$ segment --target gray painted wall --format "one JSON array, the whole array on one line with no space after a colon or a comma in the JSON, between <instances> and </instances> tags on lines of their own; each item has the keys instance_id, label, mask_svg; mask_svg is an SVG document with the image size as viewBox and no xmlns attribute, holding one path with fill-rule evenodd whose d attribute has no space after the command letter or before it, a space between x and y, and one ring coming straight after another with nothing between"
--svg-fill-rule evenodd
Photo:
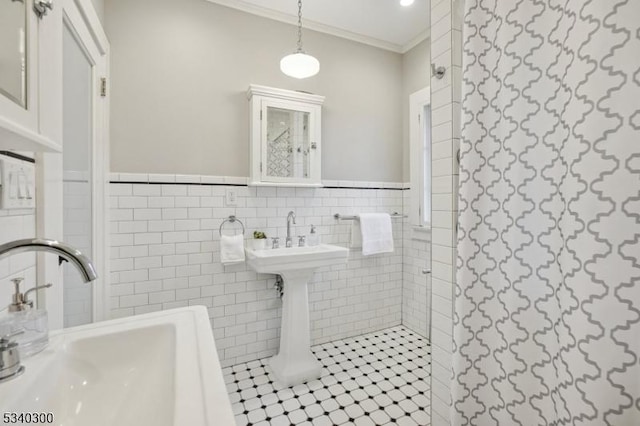
<instances>
[{"instance_id":1,"label":"gray painted wall","mask_svg":"<svg viewBox=\"0 0 640 426\"><path fill-rule=\"evenodd\" d=\"M248 133L249 121L246 91L250 83L311 92L327 96L323 111L323 178L337 180L403 181L403 109L405 103L402 80L408 72L401 55L313 31L304 31L305 49L321 61L321 71L317 76L300 81L284 76L279 70L279 59L295 48L296 31L294 26L255 16L201 0L107 0L105 6L106 31L111 43L112 96L111 101L111 170L117 172L195 174L247 176L249 172Z\"/></svg>"}]
</instances>

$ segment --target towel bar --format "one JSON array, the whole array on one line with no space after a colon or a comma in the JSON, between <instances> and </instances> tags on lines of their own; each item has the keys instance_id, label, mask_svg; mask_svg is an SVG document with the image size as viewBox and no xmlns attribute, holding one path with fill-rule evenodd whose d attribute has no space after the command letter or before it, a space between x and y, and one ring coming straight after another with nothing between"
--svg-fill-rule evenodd
<instances>
[{"instance_id":1,"label":"towel bar","mask_svg":"<svg viewBox=\"0 0 640 426\"><path fill-rule=\"evenodd\" d=\"M334 214L334 216L335 220L359 220L359 216L355 215L342 215L338 213ZM391 218L404 218L408 217L407 215L403 215L399 213L395 212L391 214L390 215Z\"/></svg>"}]
</instances>

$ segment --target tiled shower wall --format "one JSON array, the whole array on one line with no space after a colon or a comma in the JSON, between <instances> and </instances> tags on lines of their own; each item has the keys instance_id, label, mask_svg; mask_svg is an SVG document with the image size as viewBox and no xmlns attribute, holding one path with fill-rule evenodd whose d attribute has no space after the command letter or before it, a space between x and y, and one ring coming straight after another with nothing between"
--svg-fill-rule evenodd
<instances>
[{"instance_id":1,"label":"tiled shower wall","mask_svg":"<svg viewBox=\"0 0 640 426\"><path fill-rule=\"evenodd\" d=\"M423 270L431 270L430 247L430 232L415 231L410 224L409 219L405 219L403 227L403 279L402 302L402 324L423 337L429 338L430 316L430 288L431 278L430 274L424 274ZM409 207L411 191L404 191L404 205Z\"/></svg>"},{"instance_id":2,"label":"tiled shower wall","mask_svg":"<svg viewBox=\"0 0 640 426\"><path fill-rule=\"evenodd\" d=\"M111 186L111 306L113 318L196 304L207 305L222 364L226 366L273 355L278 347L281 303L274 289L274 275L257 274L244 265L222 266L219 254L219 225L232 213L245 223L247 237L257 229L285 240L287 212L294 210L298 218L292 235L308 234L311 223L317 226L322 242L349 246L351 222L334 220L333 213L352 214L363 212L403 212L403 189L396 183L392 189L319 188L274 188L225 185L176 183L173 176L153 176L154 183L122 183L132 176L122 174L113 176ZM316 344L365 333L400 324L402 319L403 243L402 220L394 219L395 253L364 257L359 249L352 249L347 264L318 270L313 279L309 291L312 341ZM229 189L237 192L237 206L226 206L225 197ZM224 232L236 232L227 224Z\"/></svg>"},{"instance_id":3,"label":"tiled shower wall","mask_svg":"<svg viewBox=\"0 0 640 426\"><path fill-rule=\"evenodd\" d=\"M432 254L433 258L432 267L432 372L432 411L431 421L434 426L449 425L450 421L453 333L453 291L455 280L456 238L458 169L457 156L460 134L460 104L463 0L431 0L431 48L432 62L437 66L444 66L447 70L441 80L432 75L431 82L432 132Z\"/></svg>"}]
</instances>

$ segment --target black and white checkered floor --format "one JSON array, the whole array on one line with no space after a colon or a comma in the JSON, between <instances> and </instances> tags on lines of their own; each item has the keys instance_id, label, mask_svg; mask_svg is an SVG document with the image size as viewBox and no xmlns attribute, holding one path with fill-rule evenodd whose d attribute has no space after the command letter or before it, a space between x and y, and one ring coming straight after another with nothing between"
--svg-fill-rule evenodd
<instances>
[{"instance_id":1,"label":"black and white checkered floor","mask_svg":"<svg viewBox=\"0 0 640 426\"><path fill-rule=\"evenodd\" d=\"M398 326L377 332L315 346L311 349L324 366L321 378L290 388L278 384L270 372L267 359L259 360L228 367L223 370L238 426L250 425L261 426L286 426L295 425L318 426L351 425L364 426L374 425L429 426L431 347L427 340L402 326Z\"/></svg>"}]
</instances>

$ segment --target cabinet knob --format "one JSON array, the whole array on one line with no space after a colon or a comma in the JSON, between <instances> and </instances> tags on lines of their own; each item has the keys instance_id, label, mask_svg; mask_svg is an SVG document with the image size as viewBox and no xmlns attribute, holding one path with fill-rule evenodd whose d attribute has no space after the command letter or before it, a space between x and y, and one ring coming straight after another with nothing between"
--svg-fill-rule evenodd
<instances>
[{"instance_id":1,"label":"cabinet knob","mask_svg":"<svg viewBox=\"0 0 640 426\"><path fill-rule=\"evenodd\" d=\"M316 142L312 142L311 145L311 149L315 149L313 150L317 149L317 144Z\"/></svg>"}]
</instances>

